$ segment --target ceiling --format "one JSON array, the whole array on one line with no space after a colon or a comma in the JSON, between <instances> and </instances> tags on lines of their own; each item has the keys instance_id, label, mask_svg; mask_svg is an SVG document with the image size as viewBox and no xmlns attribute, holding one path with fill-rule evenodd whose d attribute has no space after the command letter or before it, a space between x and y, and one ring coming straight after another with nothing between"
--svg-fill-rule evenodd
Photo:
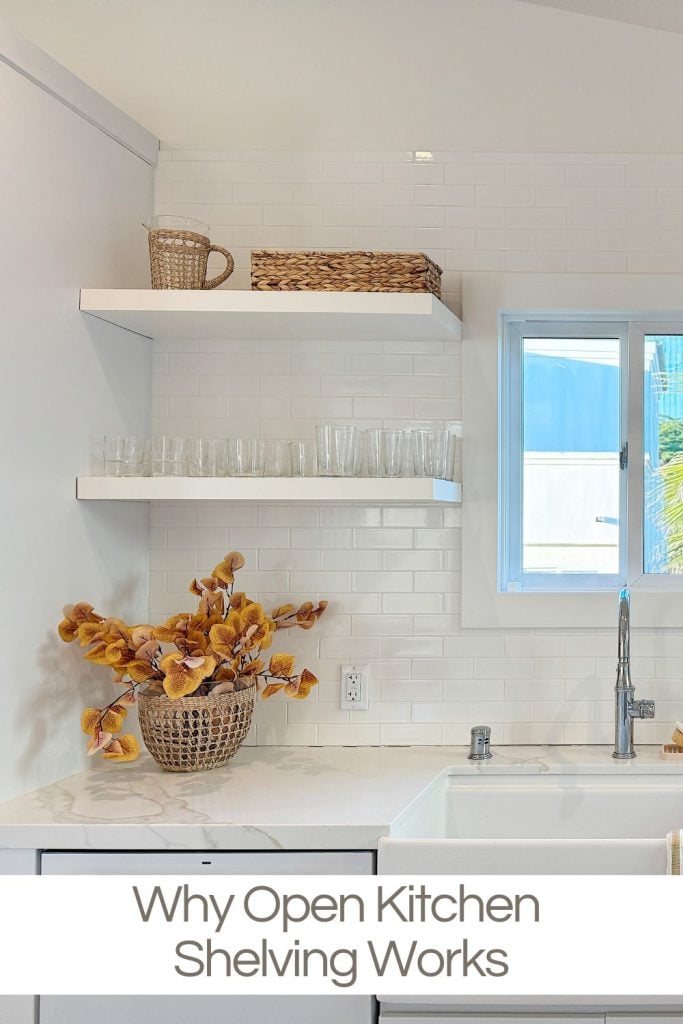
<instances>
[{"instance_id":1,"label":"ceiling","mask_svg":"<svg viewBox=\"0 0 683 1024\"><path fill-rule=\"evenodd\" d=\"M683 0L0 0L0 16L170 146L192 150L361 150L486 152L683 153L683 99L679 70L683 62ZM665 14L668 31L652 31L642 26L655 20L663 28Z\"/></svg>"},{"instance_id":2,"label":"ceiling","mask_svg":"<svg viewBox=\"0 0 683 1024\"><path fill-rule=\"evenodd\" d=\"M554 8L631 24L683 34L683 0L525 0L525 2L541 6Z\"/></svg>"}]
</instances>

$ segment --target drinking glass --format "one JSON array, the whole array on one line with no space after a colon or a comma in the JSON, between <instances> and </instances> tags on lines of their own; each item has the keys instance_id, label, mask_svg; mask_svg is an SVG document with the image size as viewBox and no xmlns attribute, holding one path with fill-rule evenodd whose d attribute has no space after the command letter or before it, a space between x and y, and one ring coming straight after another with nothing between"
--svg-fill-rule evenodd
<instances>
[{"instance_id":1,"label":"drinking glass","mask_svg":"<svg viewBox=\"0 0 683 1024\"><path fill-rule=\"evenodd\" d=\"M264 444L264 472L266 477L282 477L289 476L291 472L291 465L289 445L286 441L266 441Z\"/></svg>"},{"instance_id":2,"label":"drinking glass","mask_svg":"<svg viewBox=\"0 0 683 1024\"><path fill-rule=\"evenodd\" d=\"M230 452L230 462L231 474L235 476L247 476L251 477L264 475L264 441L256 439L232 439L229 444Z\"/></svg>"},{"instance_id":3,"label":"drinking glass","mask_svg":"<svg viewBox=\"0 0 683 1024\"><path fill-rule=\"evenodd\" d=\"M453 466L455 454L455 436L445 430L423 429L412 430L413 453L415 476L420 477L433 477L439 479L453 479Z\"/></svg>"},{"instance_id":4,"label":"drinking glass","mask_svg":"<svg viewBox=\"0 0 683 1024\"><path fill-rule=\"evenodd\" d=\"M219 439L205 439L200 438L188 440L188 471L190 476L197 477L217 477L226 475L227 455L227 441Z\"/></svg>"},{"instance_id":5,"label":"drinking glass","mask_svg":"<svg viewBox=\"0 0 683 1024\"><path fill-rule=\"evenodd\" d=\"M119 435L106 435L104 439L104 475L117 477L132 476L141 476L143 471L144 440L133 436Z\"/></svg>"},{"instance_id":6,"label":"drinking glass","mask_svg":"<svg viewBox=\"0 0 683 1024\"><path fill-rule=\"evenodd\" d=\"M390 429L372 428L365 431L368 477L398 477L402 475L405 444L405 431L398 429Z\"/></svg>"},{"instance_id":7,"label":"drinking glass","mask_svg":"<svg viewBox=\"0 0 683 1024\"><path fill-rule=\"evenodd\" d=\"M126 442L124 460L124 476L142 476L144 472L145 439L131 436L126 438Z\"/></svg>"},{"instance_id":8,"label":"drinking glass","mask_svg":"<svg viewBox=\"0 0 683 1024\"><path fill-rule=\"evenodd\" d=\"M152 439L152 476L170 476L177 477L184 476L186 472L186 443L185 438L166 435Z\"/></svg>"},{"instance_id":9,"label":"drinking glass","mask_svg":"<svg viewBox=\"0 0 683 1024\"><path fill-rule=\"evenodd\" d=\"M318 472L319 476L333 476L340 477L357 475L360 471L362 460L361 431L356 427L349 425L318 425L316 429L316 441Z\"/></svg>"},{"instance_id":10,"label":"drinking glass","mask_svg":"<svg viewBox=\"0 0 683 1024\"><path fill-rule=\"evenodd\" d=\"M105 438L101 434L100 436L91 436L89 440L89 472L91 476L101 476L105 475L105 465L104 454Z\"/></svg>"},{"instance_id":11,"label":"drinking glass","mask_svg":"<svg viewBox=\"0 0 683 1024\"><path fill-rule=\"evenodd\" d=\"M315 442L311 441L298 441L289 443L291 471L291 475L295 477L312 477L316 476L317 468L317 455Z\"/></svg>"}]
</instances>

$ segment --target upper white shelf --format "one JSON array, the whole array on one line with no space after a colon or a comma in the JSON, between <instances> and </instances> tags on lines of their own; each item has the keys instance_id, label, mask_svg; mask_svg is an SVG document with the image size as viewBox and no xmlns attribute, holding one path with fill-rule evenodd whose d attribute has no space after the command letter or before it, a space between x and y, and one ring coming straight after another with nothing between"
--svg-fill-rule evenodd
<instances>
[{"instance_id":1,"label":"upper white shelf","mask_svg":"<svg viewBox=\"0 0 683 1024\"><path fill-rule=\"evenodd\" d=\"M177 501L203 501L343 503L347 502L389 504L454 503L461 501L461 483L427 478L299 478L235 477L229 478L117 477L78 477L77 482L77 497L82 500Z\"/></svg>"},{"instance_id":2,"label":"upper white shelf","mask_svg":"<svg viewBox=\"0 0 683 1024\"><path fill-rule=\"evenodd\" d=\"M461 337L461 321L446 305L429 293L318 292L267 292L223 289L211 290L81 289L80 310L146 337L171 340L198 338L204 339L281 340L309 339L316 340L414 340L457 339Z\"/></svg>"}]
</instances>

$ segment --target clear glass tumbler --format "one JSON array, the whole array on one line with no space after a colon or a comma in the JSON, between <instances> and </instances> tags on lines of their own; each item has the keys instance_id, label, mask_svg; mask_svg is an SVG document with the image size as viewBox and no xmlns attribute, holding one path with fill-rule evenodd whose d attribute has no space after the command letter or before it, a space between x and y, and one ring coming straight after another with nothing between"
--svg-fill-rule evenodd
<instances>
[{"instance_id":1,"label":"clear glass tumbler","mask_svg":"<svg viewBox=\"0 0 683 1024\"><path fill-rule=\"evenodd\" d=\"M322 476L345 477L354 476L359 474L362 462L362 447L361 443L362 433L356 426L346 425L318 425L316 429L316 440L318 475Z\"/></svg>"},{"instance_id":2,"label":"clear glass tumbler","mask_svg":"<svg viewBox=\"0 0 683 1024\"><path fill-rule=\"evenodd\" d=\"M90 476L95 476L97 477L105 475L105 463L104 456L105 438L102 434L98 436L91 436L89 440L89 470Z\"/></svg>"},{"instance_id":3,"label":"clear glass tumbler","mask_svg":"<svg viewBox=\"0 0 683 1024\"><path fill-rule=\"evenodd\" d=\"M365 438L367 458L368 477L401 477L404 468L405 432L399 429L372 428L365 431Z\"/></svg>"},{"instance_id":4,"label":"clear glass tumbler","mask_svg":"<svg viewBox=\"0 0 683 1024\"><path fill-rule=\"evenodd\" d=\"M226 475L227 457L227 441L219 439L198 439L189 439L187 443L188 465L188 472L191 477L217 477Z\"/></svg>"},{"instance_id":5,"label":"clear glass tumbler","mask_svg":"<svg viewBox=\"0 0 683 1024\"><path fill-rule=\"evenodd\" d=\"M230 469L232 475L254 477L264 475L264 441L256 439L232 439L229 444L230 454Z\"/></svg>"},{"instance_id":6,"label":"clear glass tumbler","mask_svg":"<svg viewBox=\"0 0 683 1024\"><path fill-rule=\"evenodd\" d=\"M124 476L144 476L145 439L132 436L128 436L126 440L124 455Z\"/></svg>"},{"instance_id":7,"label":"clear glass tumbler","mask_svg":"<svg viewBox=\"0 0 683 1024\"><path fill-rule=\"evenodd\" d=\"M187 470L186 447L186 440L181 437L163 435L152 439L152 476L167 476L180 477L185 475Z\"/></svg>"},{"instance_id":8,"label":"clear glass tumbler","mask_svg":"<svg viewBox=\"0 0 683 1024\"><path fill-rule=\"evenodd\" d=\"M295 477L312 477L316 476L317 470L317 455L315 442L306 440L304 441L290 442L289 447L290 455L291 475Z\"/></svg>"},{"instance_id":9,"label":"clear glass tumbler","mask_svg":"<svg viewBox=\"0 0 683 1024\"><path fill-rule=\"evenodd\" d=\"M104 439L104 475L117 477L132 476L139 476L143 474L144 440L133 436L125 435L106 435Z\"/></svg>"},{"instance_id":10,"label":"clear glass tumbler","mask_svg":"<svg viewBox=\"0 0 683 1024\"><path fill-rule=\"evenodd\" d=\"M264 472L266 477L284 477L291 475L291 464L289 444L285 441L264 441Z\"/></svg>"},{"instance_id":11,"label":"clear glass tumbler","mask_svg":"<svg viewBox=\"0 0 683 1024\"><path fill-rule=\"evenodd\" d=\"M431 477L439 479L453 479L453 471L455 452L455 435L445 430L423 429L412 430L413 453L415 476L420 477Z\"/></svg>"}]
</instances>

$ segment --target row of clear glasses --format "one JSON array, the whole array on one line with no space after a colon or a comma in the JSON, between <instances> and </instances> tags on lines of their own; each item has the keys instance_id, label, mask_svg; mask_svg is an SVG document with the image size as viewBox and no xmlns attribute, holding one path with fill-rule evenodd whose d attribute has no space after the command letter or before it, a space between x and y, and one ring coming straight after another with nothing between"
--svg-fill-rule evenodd
<instances>
[{"instance_id":1,"label":"row of clear glasses","mask_svg":"<svg viewBox=\"0 0 683 1024\"><path fill-rule=\"evenodd\" d=\"M346 424L325 424L315 427L315 441L272 441L249 438L221 439L187 438L165 435L148 440L132 436L108 436L91 439L91 474L121 477L131 476L212 477L240 476L245 477L356 477L433 477L452 480L455 455L455 435L445 430L422 428L411 430L373 428L365 430Z\"/></svg>"},{"instance_id":2,"label":"row of clear glasses","mask_svg":"<svg viewBox=\"0 0 683 1024\"><path fill-rule=\"evenodd\" d=\"M419 428L410 430L375 428L361 430L353 426L322 425L316 428L316 442L319 476L414 477L430 477L450 480L454 478L456 439L454 434L446 430Z\"/></svg>"}]
</instances>

